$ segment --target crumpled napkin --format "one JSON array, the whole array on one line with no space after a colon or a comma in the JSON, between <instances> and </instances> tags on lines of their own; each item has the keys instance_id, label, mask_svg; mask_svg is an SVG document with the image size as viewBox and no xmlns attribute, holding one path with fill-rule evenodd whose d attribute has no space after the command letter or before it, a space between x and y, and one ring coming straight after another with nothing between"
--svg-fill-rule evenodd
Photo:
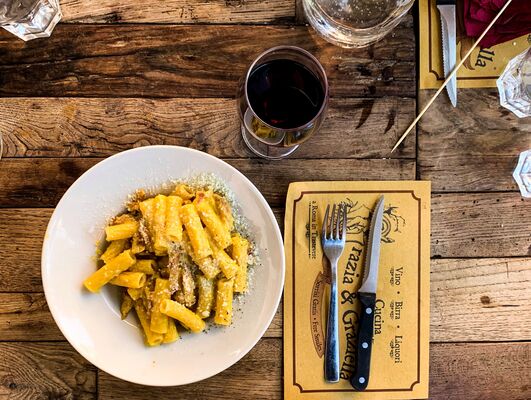
<instances>
[{"instance_id":1,"label":"crumpled napkin","mask_svg":"<svg viewBox=\"0 0 531 400\"><path fill-rule=\"evenodd\" d=\"M480 43L481 48L487 48L495 45L521 36L531 32L531 0L513 0L498 20L485 36ZM507 0L464 0L464 24L466 32L469 37L479 37L500 10L505 4Z\"/></svg>"}]
</instances>

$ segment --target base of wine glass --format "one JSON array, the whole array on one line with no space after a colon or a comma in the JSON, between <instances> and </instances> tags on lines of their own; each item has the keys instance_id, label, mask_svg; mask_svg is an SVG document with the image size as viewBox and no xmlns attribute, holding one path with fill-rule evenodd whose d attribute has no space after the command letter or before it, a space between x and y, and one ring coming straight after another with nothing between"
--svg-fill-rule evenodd
<instances>
[{"instance_id":1,"label":"base of wine glass","mask_svg":"<svg viewBox=\"0 0 531 400\"><path fill-rule=\"evenodd\" d=\"M279 160L284 158L292 154L300 145L296 145L288 147L280 147L268 145L258 140L248 132L246 128L242 124L241 129L242 137L245 143L251 152L260 157L271 160Z\"/></svg>"}]
</instances>

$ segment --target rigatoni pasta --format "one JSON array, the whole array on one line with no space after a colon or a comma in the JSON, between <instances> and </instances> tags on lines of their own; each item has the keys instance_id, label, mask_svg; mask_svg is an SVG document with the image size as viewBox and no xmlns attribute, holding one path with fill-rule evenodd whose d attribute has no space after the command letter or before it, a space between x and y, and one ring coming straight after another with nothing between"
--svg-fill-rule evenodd
<instances>
[{"instance_id":1,"label":"rigatoni pasta","mask_svg":"<svg viewBox=\"0 0 531 400\"><path fill-rule=\"evenodd\" d=\"M100 257L100 258L104 263L108 263L109 261L117 256L121 253L122 253L125 248L127 241L126 239L121 239L119 240L111 241L109 245L105 251Z\"/></svg>"},{"instance_id":2,"label":"rigatoni pasta","mask_svg":"<svg viewBox=\"0 0 531 400\"><path fill-rule=\"evenodd\" d=\"M233 287L234 283L233 279L224 279L226 278L218 280L217 286L216 305L214 323L222 325L230 325L232 320Z\"/></svg>"},{"instance_id":3,"label":"rigatoni pasta","mask_svg":"<svg viewBox=\"0 0 531 400\"><path fill-rule=\"evenodd\" d=\"M141 288L145 285L146 281L146 274L141 272L131 272L125 271L127 272L123 272L111 280L110 283L114 285L119 286L130 288Z\"/></svg>"},{"instance_id":4,"label":"rigatoni pasta","mask_svg":"<svg viewBox=\"0 0 531 400\"><path fill-rule=\"evenodd\" d=\"M179 182L169 195L159 194L150 197L142 190L138 191L127 205L127 212L114 218L105 229L107 245L99 259L102 266L83 282L88 291L96 292L107 283L119 287L122 292L120 311L122 319L126 318L132 309L137 316L147 345L155 346L176 341L179 337L179 327L195 333L203 331L211 317L215 324L225 326L232 323L234 293L241 293L247 290L249 254L252 250L250 242L234 229L234 218L229 201L222 195L207 187L194 187Z\"/></svg>"},{"instance_id":5,"label":"rigatoni pasta","mask_svg":"<svg viewBox=\"0 0 531 400\"><path fill-rule=\"evenodd\" d=\"M247 289L247 272L248 260L249 242L239 234L232 235L232 258L236 261L238 265L238 269L235 276L234 287L234 291L238 293L245 292Z\"/></svg>"},{"instance_id":6,"label":"rigatoni pasta","mask_svg":"<svg viewBox=\"0 0 531 400\"><path fill-rule=\"evenodd\" d=\"M91 275L84 281L84 285L90 292L97 292L103 286L109 282L115 277L132 266L136 261L130 250L125 250Z\"/></svg>"},{"instance_id":7,"label":"rigatoni pasta","mask_svg":"<svg viewBox=\"0 0 531 400\"><path fill-rule=\"evenodd\" d=\"M180 208L180 215L191 244L196 259L202 259L212 254L212 251L210 247L206 232L202 224L196 208L194 204L186 204Z\"/></svg>"},{"instance_id":8,"label":"rigatoni pasta","mask_svg":"<svg viewBox=\"0 0 531 400\"><path fill-rule=\"evenodd\" d=\"M105 230L106 232L106 241L113 241L123 239L131 238L137 232L139 225L137 221L129 221L124 223L115 225L108 226Z\"/></svg>"},{"instance_id":9,"label":"rigatoni pasta","mask_svg":"<svg viewBox=\"0 0 531 400\"><path fill-rule=\"evenodd\" d=\"M198 302L196 312L199 317L204 319L209 317L214 304L214 296L215 292L214 281L211 279L209 279L202 275L197 275L198 298Z\"/></svg>"},{"instance_id":10,"label":"rigatoni pasta","mask_svg":"<svg viewBox=\"0 0 531 400\"><path fill-rule=\"evenodd\" d=\"M157 278L155 284L153 303L153 306L151 310L151 322L150 327L152 331L159 333L166 333L168 329L168 320L167 316L163 314L160 310L160 306L164 300L169 299L171 294L169 289L170 287L168 279Z\"/></svg>"},{"instance_id":11,"label":"rigatoni pasta","mask_svg":"<svg viewBox=\"0 0 531 400\"><path fill-rule=\"evenodd\" d=\"M170 241L177 242L182 242L183 230L180 214L180 208L183 203L183 199L178 196L171 195L166 198L166 221L165 230L166 236Z\"/></svg>"}]
</instances>

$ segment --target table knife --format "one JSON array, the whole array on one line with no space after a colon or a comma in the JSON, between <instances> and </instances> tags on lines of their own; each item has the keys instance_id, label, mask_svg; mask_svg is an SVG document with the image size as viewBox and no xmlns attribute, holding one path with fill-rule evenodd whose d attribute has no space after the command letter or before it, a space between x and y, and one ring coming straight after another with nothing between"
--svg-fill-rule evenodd
<instances>
[{"instance_id":1,"label":"table knife","mask_svg":"<svg viewBox=\"0 0 531 400\"><path fill-rule=\"evenodd\" d=\"M455 0L435 0L440 14L443 62L444 74L447 78L456 65L456 4ZM451 103L455 108L457 104L457 79L455 74L446 87Z\"/></svg>"},{"instance_id":2,"label":"table knife","mask_svg":"<svg viewBox=\"0 0 531 400\"><path fill-rule=\"evenodd\" d=\"M357 363L356 370L350 381L353 388L359 391L365 390L368 384L370 368L372 343L373 337L374 311L376 300L380 251L381 234L383 221L384 203L384 196L380 196L372 216L364 270L363 282L358 291L358 297L361 303L361 309L359 321L357 352Z\"/></svg>"}]
</instances>

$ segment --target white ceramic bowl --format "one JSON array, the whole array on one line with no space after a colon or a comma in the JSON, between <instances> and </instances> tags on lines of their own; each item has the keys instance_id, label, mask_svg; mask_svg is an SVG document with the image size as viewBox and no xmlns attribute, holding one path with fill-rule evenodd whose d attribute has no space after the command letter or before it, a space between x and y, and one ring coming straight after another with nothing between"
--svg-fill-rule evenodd
<instances>
[{"instance_id":1,"label":"white ceramic bowl","mask_svg":"<svg viewBox=\"0 0 531 400\"><path fill-rule=\"evenodd\" d=\"M281 296L284 279L284 254L281 233L270 207L255 186L235 168L216 158L200 151L171 146L149 146L122 152L102 161L83 174L67 191L57 206L48 225L42 250L42 279L48 305L57 324L68 341L85 358L99 368L119 378L144 385L165 386L181 385L205 379L226 369L243 357L264 334L276 312ZM97 244L103 237L103 229L108 219L123 210L127 197L139 188L157 188L172 181L206 172L214 173L226 183L234 193L244 215L249 220L261 259L261 265L254 267L252 287L242 303L236 306L232 326L224 328L213 327L207 333L195 334L184 332L178 342L153 348L145 347L134 317L122 322L119 315L119 303L117 293L114 288L106 288L96 295L83 290L82 281L96 269L94 256Z\"/></svg>"}]
</instances>

